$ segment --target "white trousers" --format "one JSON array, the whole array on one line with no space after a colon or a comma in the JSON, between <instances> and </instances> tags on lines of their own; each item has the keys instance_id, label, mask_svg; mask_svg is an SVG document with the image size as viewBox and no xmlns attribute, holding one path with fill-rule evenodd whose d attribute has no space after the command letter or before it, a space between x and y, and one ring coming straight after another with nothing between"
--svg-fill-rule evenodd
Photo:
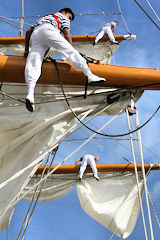
<instances>
[{"instance_id":1,"label":"white trousers","mask_svg":"<svg viewBox=\"0 0 160 240\"><path fill-rule=\"evenodd\" d=\"M87 165L91 165L90 166L93 172L94 176L94 177L98 178L98 175L96 165L94 158L94 156L92 155L85 155L83 158L82 163L80 169L79 176L81 179L86 169Z\"/></svg>"},{"instance_id":2,"label":"white trousers","mask_svg":"<svg viewBox=\"0 0 160 240\"><path fill-rule=\"evenodd\" d=\"M78 70L82 70L85 75L89 77L92 74L87 64L85 59L80 55L78 51L74 49L70 43L60 34L59 30L54 27L53 25L46 23L35 28L31 36L30 42L31 44L31 49L27 58L27 60L25 70L25 80L27 84L28 88L28 95L27 95L29 99L34 101L34 90L36 83L39 78L41 74L41 68L43 60L44 57L47 50L51 47L52 47L59 52L63 54L70 63Z\"/></svg>"},{"instance_id":3,"label":"white trousers","mask_svg":"<svg viewBox=\"0 0 160 240\"><path fill-rule=\"evenodd\" d=\"M109 39L113 42L115 42L115 39L112 31L110 26L106 26L106 28L105 26L97 36L95 40L95 44L96 43L106 34L108 35Z\"/></svg>"}]
</instances>

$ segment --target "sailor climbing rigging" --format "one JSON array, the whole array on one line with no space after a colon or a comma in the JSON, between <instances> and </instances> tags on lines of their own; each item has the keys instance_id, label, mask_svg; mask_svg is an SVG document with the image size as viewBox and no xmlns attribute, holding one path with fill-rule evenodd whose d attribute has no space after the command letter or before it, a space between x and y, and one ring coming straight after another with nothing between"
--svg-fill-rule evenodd
<instances>
[{"instance_id":1,"label":"sailor climbing rigging","mask_svg":"<svg viewBox=\"0 0 160 240\"><path fill-rule=\"evenodd\" d=\"M114 32L117 25L119 24L118 21L112 21L114 22L110 22L103 26L102 25L102 29L101 31L97 36L93 44L93 47L105 34L108 35L108 36L110 40L110 41L116 44L118 44L118 41L115 40L113 33Z\"/></svg>"},{"instance_id":2,"label":"sailor climbing rigging","mask_svg":"<svg viewBox=\"0 0 160 240\"><path fill-rule=\"evenodd\" d=\"M94 176L98 182L99 180L98 174L97 172L96 163L99 159L99 158L89 154L85 155L84 156L84 157L78 159L75 163L76 166L80 161L82 162L79 173L79 180L81 181L83 175L86 169L87 165L89 165L92 169Z\"/></svg>"},{"instance_id":3,"label":"sailor climbing rigging","mask_svg":"<svg viewBox=\"0 0 160 240\"><path fill-rule=\"evenodd\" d=\"M74 20L74 14L70 8L65 8L54 14L47 15L39 19L34 26L29 29L26 34L25 49L24 56L27 57L26 65L25 70L25 80L27 84L28 90L26 101L26 107L29 111L33 112L34 98L34 90L36 83L39 78L41 74L41 68L44 56L50 47L52 47L64 55L69 62L78 70L82 70L84 74L88 77L88 83L102 82L106 81L105 79L97 76L92 73L89 68L87 64L85 59L72 47L72 38L70 32L70 21ZM31 44L31 49L29 52L29 39ZM64 35L64 38L60 33L61 31Z\"/></svg>"}]
</instances>

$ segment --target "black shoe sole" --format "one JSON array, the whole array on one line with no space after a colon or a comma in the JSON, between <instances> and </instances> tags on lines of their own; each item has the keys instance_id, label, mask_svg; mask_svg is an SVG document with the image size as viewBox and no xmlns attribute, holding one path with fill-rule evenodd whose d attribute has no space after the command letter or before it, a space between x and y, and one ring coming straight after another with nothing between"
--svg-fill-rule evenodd
<instances>
[{"instance_id":1,"label":"black shoe sole","mask_svg":"<svg viewBox=\"0 0 160 240\"><path fill-rule=\"evenodd\" d=\"M26 98L26 107L28 111L33 112L33 105L28 98L27 100Z\"/></svg>"},{"instance_id":2,"label":"black shoe sole","mask_svg":"<svg viewBox=\"0 0 160 240\"><path fill-rule=\"evenodd\" d=\"M98 81L87 83L90 85L101 85L105 83L105 81L103 80L99 81Z\"/></svg>"}]
</instances>

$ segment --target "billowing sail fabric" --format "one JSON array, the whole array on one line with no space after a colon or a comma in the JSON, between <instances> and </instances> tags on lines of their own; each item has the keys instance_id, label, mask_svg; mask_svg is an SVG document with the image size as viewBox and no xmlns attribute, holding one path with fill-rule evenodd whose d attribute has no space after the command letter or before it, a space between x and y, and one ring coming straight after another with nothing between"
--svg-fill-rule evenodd
<instances>
[{"instance_id":1,"label":"billowing sail fabric","mask_svg":"<svg viewBox=\"0 0 160 240\"><path fill-rule=\"evenodd\" d=\"M9 217L12 212L11 210L9 215L8 210L13 204L14 200L18 198L20 194L38 167L41 161L49 151L59 144L63 138L72 133L78 121L68 108L60 89L58 86L37 86L36 91L36 99L35 112L31 113L27 111L23 103L14 100L2 95L0 105L0 230L8 227L8 225L3 222L9 223ZM116 102L109 105L106 100L107 96L109 90L102 88L96 89L95 87L89 88L88 92L93 94L85 99L83 99L84 88L76 87L72 88L65 88L66 95L69 99L70 104L81 120L90 115L90 117L94 111L94 114L108 105L108 109L102 114L104 115L117 113L124 110L129 102L130 94L123 94ZM8 94L21 99L24 100L26 95L26 89L25 85L4 84L1 89ZM141 96L142 92L137 92L137 99Z\"/></svg>"},{"instance_id":2,"label":"billowing sail fabric","mask_svg":"<svg viewBox=\"0 0 160 240\"><path fill-rule=\"evenodd\" d=\"M81 183L78 183L77 188L78 196L82 207L85 212L99 222L118 236L124 239L130 235L133 230L137 220L139 214L140 206L138 196L138 190L135 175L134 173L125 174L117 173L105 173L100 175L100 182L95 181L89 178ZM142 178L139 177L139 186L142 195L143 183Z\"/></svg>"},{"instance_id":3,"label":"billowing sail fabric","mask_svg":"<svg viewBox=\"0 0 160 240\"><path fill-rule=\"evenodd\" d=\"M78 197L82 208L85 212L97 221L113 232L118 236L124 239L128 237L133 230L137 220L140 208L138 196L138 190L135 175L136 174L127 172L125 173L115 173L111 172L107 173L99 173L100 181L98 182L93 178L92 174L86 174L80 183L77 175L73 174L54 174L45 182L38 201L49 201L56 200L63 197L66 193L67 194L76 184ZM40 180L40 177L33 177L28 184L24 190L26 193L34 184ZM139 173L139 187L142 196L143 187L143 183L141 173ZM34 192L30 192L30 193L23 198L26 200L31 200ZM36 196L38 195L39 191L37 191Z\"/></svg>"}]
</instances>

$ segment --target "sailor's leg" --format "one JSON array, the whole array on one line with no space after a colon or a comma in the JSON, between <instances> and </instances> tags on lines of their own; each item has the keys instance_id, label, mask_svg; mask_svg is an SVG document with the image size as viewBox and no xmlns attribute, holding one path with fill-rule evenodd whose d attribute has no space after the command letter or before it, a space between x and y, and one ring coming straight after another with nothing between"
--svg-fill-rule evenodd
<instances>
[{"instance_id":1,"label":"sailor's leg","mask_svg":"<svg viewBox=\"0 0 160 240\"><path fill-rule=\"evenodd\" d=\"M83 161L81 166L80 169L79 174L79 178L82 179L82 178L87 166L87 161Z\"/></svg>"},{"instance_id":2,"label":"sailor's leg","mask_svg":"<svg viewBox=\"0 0 160 240\"><path fill-rule=\"evenodd\" d=\"M112 31L110 27L105 27L105 32L108 36L111 41L114 42L115 42L115 39Z\"/></svg>"},{"instance_id":3,"label":"sailor's leg","mask_svg":"<svg viewBox=\"0 0 160 240\"><path fill-rule=\"evenodd\" d=\"M43 45L42 41L41 40L38 36L38 32L36 31L35 31L32 36L31 39L32 45L31 49L27 58L25 69L25 79L27 86L27 95L26 99L27 99L32 103L34 103L34 90L36 83L39 78L41 74L41 68L44 56L47 49L47 46ZM29 108L28 110L30 111Z\"/></svg>"},{"instance_id":4,"label":"sailor's leg","mask_svg":"<svg viewBox=\"0 0 160 240\"><path fill-rule=\"evenodd\" d=\"M47 41L48 44L59 52L63 54L70 63L74 66L76 70L82 70L84 74L88 77L88 81L91 82L96 82L100 81L104 82L106 80L103 78L101 78L93 74L92 73L89 68L87 64L85 59L80 55L78 51L74 49L70 43L63 37L59 34L58 30L56 29L51 25L50 27L50 31L49 29L46 29L46 33L48 30L49 38Z\"/></svg>"},{"instance_id":5,"label":"sailor's leg","mask_svg":"<svg viewBox=\"0 0 160 240\"><path fill-rule=\"evenodd\" d=\"M96 36L95 43L96 43L103 37L105 33L103 29L102 29L100 33Z\"/></svg>"},{"instance_id":6,"label":"sailor's leg","mask_svg":"<svg viewBox=\"0 0 160 240\"><path fill-rule=\"evenodd\" d=\"M90 159L89 163L93 172L94 176L98 181L98 178L99 180L98 173L95 161L92 159Z\"/></svg>"}]
</instances>

